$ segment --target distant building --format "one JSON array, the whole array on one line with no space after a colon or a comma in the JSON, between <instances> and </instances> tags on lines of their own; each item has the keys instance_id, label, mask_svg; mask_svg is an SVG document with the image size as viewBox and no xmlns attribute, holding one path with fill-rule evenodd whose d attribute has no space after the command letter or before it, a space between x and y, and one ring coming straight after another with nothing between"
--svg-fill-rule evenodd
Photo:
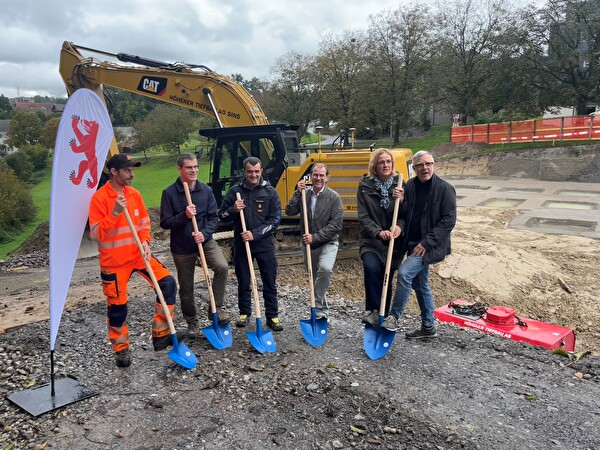
<instances>
[{"instance_id":1,"label":"distant building","mask_svg":"<svg viewBox=\"0 0 600 450\"><path fill-rule=\"evenodd\" d=\"M9 146L8 142L9 140L8 133L8 129L10 121L11 120L5 119L0 121L0 157L4 157L18 150L15 146Z\"/></svg>"},{"instance_id":2,"label":"distant building","mask_svg":"<svg viewBox=\"0 0 600 450\"><path fill-rule=\"evenodd\" d=\"M41 112L45 115L48 116L52 114L61 114L64 110L65 104L45 103L23 102L11 102L12 109L20 109L25 111L34 113Z\"/></svg>"},{"instance_id":3,"label":"distant building","mask_svg":"<svg viewBox=\"0 0 600 450\"><path fill-rule=\"evenodd\" d=\"M135 144L135 133L133 127L114 127L115 135L119 149L124 153L133 153Z\"/></svg>"},{"instance_id":4,"label":"distant building","mask_svg":"<svg viewBox=\"0 0 600 450\"><path fill-rule=\"evenodd\" d=\"M577 115L577 107L551 107L546 110L543 115L543 119L562 117L571 117Z\"/></svg>"},{"instance_id":5,"label":"distant building","mask_svg":"<svg viewBox=\"0 0 600 450\"><path fill-rule=\"evenodd\" d=\"M450 114L442 110L437 110L434 106L430 110L429 116L432 126L441 125L450 125L453 120L453 114Z\"/></svg>"},{"instance_id":6,"label":"distant building","mask_svg":"<svg viewBox=\"0 0 600 450\"><path fill-rule=\"evenodd\" d=\"M544 112L543 117L545 119L563 117L570 117L577 116L577 107L575 106L563 107L557 106L555 107L550 107ZM600 108L596 105L587 105L587 114L600 114Z\"/></svg>"}]
</instances>

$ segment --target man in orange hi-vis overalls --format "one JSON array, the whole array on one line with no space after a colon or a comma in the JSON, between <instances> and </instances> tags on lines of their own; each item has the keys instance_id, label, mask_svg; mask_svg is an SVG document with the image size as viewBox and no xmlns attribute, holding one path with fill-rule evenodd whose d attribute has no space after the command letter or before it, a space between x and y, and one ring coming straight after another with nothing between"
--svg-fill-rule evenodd
<instances>
[{"instance_id":1,"label":"man in orange hi-vis overalls","mask_svg":"<svg viewBox=\"0 0 600 450\"><path fill-rule=\"evenodd\" d=\"M142 163L133 161L126 154L116 154L106 164L112 178L102 188L98 189L91 199L89 220L91 238L98 242L99 260L103 290L107 300L108 312L108 336L115 354L117 367L128 367L131 363L129 335L127 321L127 283L133 273L138 272L151 284L144 261L125 217L121 212L127 208L144 250L144 256L150 263L169 309L172 318L176 296L176 282L164 265L151 255L149 244L151 239L150 228L150 219L142 198L140 192L131 186L134 175L133 167L139 167ZM162 350L173 344L163 307L157 297L152 328L152 336L154 351ZM187 331L178 331L176 336L180 342L187 336Z\"/></svg>"}]
</instances>

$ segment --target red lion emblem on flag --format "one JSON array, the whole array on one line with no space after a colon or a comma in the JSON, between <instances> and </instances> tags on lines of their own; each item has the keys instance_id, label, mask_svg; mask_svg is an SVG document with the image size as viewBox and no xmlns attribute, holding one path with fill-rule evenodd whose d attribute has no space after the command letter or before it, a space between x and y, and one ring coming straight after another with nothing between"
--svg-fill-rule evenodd
<instances>
[{"instance_id":1,"label":"red lion emblem on flag","mask_svg":"<svg viewBox=\"0 0 600 450\"><path fill-rule=\"evenodd\" d=\"M75 153L83 153L86 159L82 160L79 164L77 172L73 169L68 177L74 185L79 185L88 170L91 178L87 179L86 184L88 188L93 189L98 185L98 162L96 152L96 144L99 128L99 124L94 121L88 121L77 116L73 114L71 126L76 136L69 141L70 148ZM81 132L80 125L85 133Z\"/></svg>"}]
</instances>

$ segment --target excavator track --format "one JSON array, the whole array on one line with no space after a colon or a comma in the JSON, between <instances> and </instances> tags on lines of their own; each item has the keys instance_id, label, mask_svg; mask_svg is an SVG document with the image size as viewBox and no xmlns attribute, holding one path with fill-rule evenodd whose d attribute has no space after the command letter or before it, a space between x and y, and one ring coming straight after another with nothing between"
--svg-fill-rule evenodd
<instances>
[{"instance_id":1,"label":"excavator track","mask_svg":"<svg viewBox=\"0 0 600 450\"><path fill-rule=\"evenodd\" d=\"M284 224L278 227L274 234L276 258L279 266L283 266L300 265L304 264L304 252L299 225ZM359 258L358 224L355 222L344 222L344 228L340 236L340 244L336 260L342 259ZM213 238L218 242L222 249L225 257L228 262L232 265L233 252L232 248L233 242L233 231L222 231L213 234Z\"/></svg>"},{"instance_id":2,"label":"excavator track","mask_svg":"<svg viewBox=\"0 0 600 450\"><path fill-rule=\"evenodd\" d=\"M302 250L280 250L276 252L276 256L279 266L285 266L300 265L304 264L304 255ZM338 249L336 260L358 258L359 256L359 245L358 241L350 243L346 243Z\"/></svg>"}]
</instances>

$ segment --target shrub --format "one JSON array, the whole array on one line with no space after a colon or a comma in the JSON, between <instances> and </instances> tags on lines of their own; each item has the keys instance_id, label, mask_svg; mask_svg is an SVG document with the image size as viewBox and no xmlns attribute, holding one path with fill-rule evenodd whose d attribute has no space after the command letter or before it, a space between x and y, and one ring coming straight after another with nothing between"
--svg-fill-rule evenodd
<instances>
[{"instance_id":1,"label":"shrub","mask_svg":"<svg viewBox=\"0 0 600 450\"><path fill-rule=\"evenodd\" d=\"M31 145L29 146L25 146L20 149L21 152L23 152L31 163L34 171L45 169L48 165L50 150L41 145Z\"/></svg>"},{"instance_id":2,"label":"shrub","mask_svg":"<svg viewBox=\"0 0 600 450\"><path fill-rule=\"evenodd\" d=\"M14 174L19 179L26 182L31 181L33 174L33 165L25 153L20 151L18 151L6 157L5 161L9 167L13 170Z\"/></svg>"},{"instance_id":3,"label":"shrub","mask_svg":"<svg viewBox=\"0 0 600 450\"><path fill-rule=\"evenodd\" d=\"M0 243L4 243L8 241L13 233L21 229L23 225L33 220L36 214L36 208L30 193L26 184L16 176L15 172L4 161L0 161L0 199L3 199L0 203Z\"/></svg>"}]
</instances>

